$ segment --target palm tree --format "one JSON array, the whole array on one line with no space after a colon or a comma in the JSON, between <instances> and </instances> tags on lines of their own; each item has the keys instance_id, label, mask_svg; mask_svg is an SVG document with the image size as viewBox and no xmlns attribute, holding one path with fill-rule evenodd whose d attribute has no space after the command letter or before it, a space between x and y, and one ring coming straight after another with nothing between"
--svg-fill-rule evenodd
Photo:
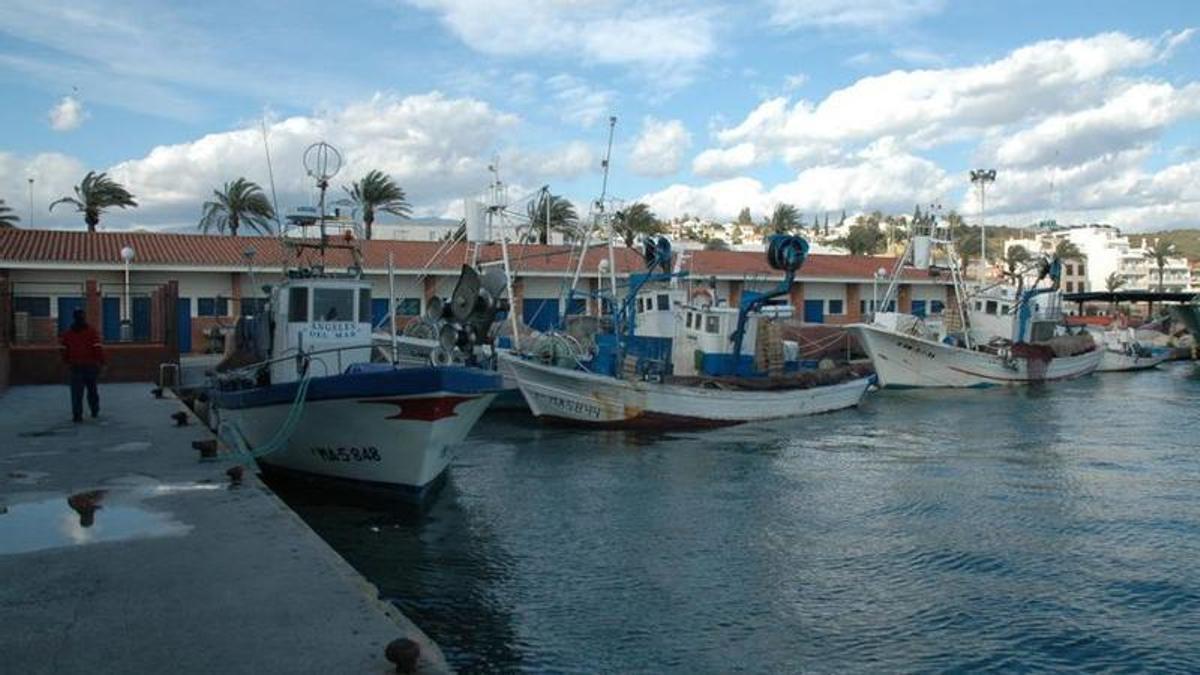
<instances>
[{"instance_id":1,"label":"palm tree","mask_svg":"<svg viewBox=\"0 0 1200 675\"><path fill-rule=\"evenodd\" d=\"M569 236L577 231L578 217L572 203L566 198L543 191L537 199L530 202L527 208L527 214L533 227L537 232L538 244L548 244L550 231L560 231Z\"/></svg>"},{"instance_id":2,"label":"palm tree","mask_svg":"<svg viewBox=\"0 0 1200 675\"><path fill-rule=\"evenodd\" d=\"M213 190L214 201L205 202L203 206L203 215L199 223L200 230L205 233L214 228L223 235L228 230L231 236L237 236L239 228L243 225L257 232L271 234L270 220L275 217L274 209L260 186L244 177L240 177L231 183L225 183L224 190Z\"/></svg>"},{"instance_id":3,"label":"palm tree","mask_svg":"<svg viewBox=\"0 0 1200 675\"><path fill-rule=\"evenodd\" d=\"M1114 293L1126 284L1126 279L1118 274L1117 272L1112 272L1106 277L1105 284L1106 288L1109 293ZM1115 308L1115 302L1110 303L1110 311Z\"/></svg>"},{"instance_id":4,"label":"palm tree","mask_svg":"<svg viewBox=\"0 0 1200 675\"><path fill-rule=\"evenodd\" d=\"M623 239L626 246L632 248L637 237L655 235L663 233L666 229L646 204L638 202L624 210L616 213L614 220L614 229Z\"/></svg>"},{"instance_id":5,"label":"palm tree","mask_svg":"<svg viewBox=\"0 0 1200 675\"><path fill-rule=\"evenodd\" d=\"M1106 278L1105 282L1106 290L1110 293L1114 293L1126 284L1126 279L1115 272L1111 272Z\"/></svg>"},{"instance_id":6,"label":"palm tree","mask_svg":"<svg viewBox=\"0 0 1200 675\"><path fill-rule=\"evenodd\" d=\"M0 198L0 228L12 228L16 226L20 219L6 204L4 200Z\"/></svg>"},{"instance_id":7,"label":"palm tree","mask_svg":"<svg viewBox=\"0 0 1200 675\"><path fill-rule=\"evenodd\" d=\"M1016 278L1018 275L1017 271L1019 267L1030 260L1031 256L1028 250L1024 247L1020 245L1012 245L1005 254L1005 260L1008 276Z\"/></svg>"},{"instance_id":8,"label":"palm tree","mask_svg":"<svg viewBox=\"0 0 1200 675\"><path fill-rule=\"evenodd\" d=\"M394 182L391 177L378 170L371 170L362 179L342 188L349 195L345 201L361 209L366 239L372 238L376 211L381 211L407 219L411 213L411 206L406 200L406 195L403 189Z\"/></svg>"},{"instance_id":9,"label":"palm tree","mask_svg":"<svg viewBox=\"0 0 1200 675\"><path fill-rule=\"evenodd\" d=\"M1084 256L1076 244L1068 239L1059 239L1055 248L1055 255L1059 260L1077 259L1082 259Z\"/></svg>"},{"instance_id":10,"label":"palm tree","mask_svg":"<svg viewBox=\"0 0 1200 675\"><path fill-rule=\"evenodd\" d=\"M780 203L775 208L767 223L769 229L776 234L785 234L802 228L800 221L800 215L796 208L792 205L787 203Z\"/></svg>"},{"instance_id":11,"label":"palm tree","mask_svg":"<svg viewBox=\"0 0 1200 675\"><path fill-rule=\"evenodd\" d=\"M1175 245L1167 240L1159 238L1155 240L1153 245L1147 249L1144 253L1145 258L1152 260L1157 268L1159 281L1158 286L1159 293L1164 291L1164 273L1168 258L1174 253Z\"/></svg>"},{"instance_id":12,"label":"palm tree","mask_svg":"<svg viewBox=\"0 0 1200 675\"><path fill-rule=\"evenodd\" d=\"M125 187L109 178L106 173L96 173L90 170L79 185L74 187L75 197L64 197L50 204L49 210L52 211L59 204L64 203L74 205L77 211L83 213L89 232L94 232L105 209L113 207L125 208L130 207L138 207L134 197Z\"/></svg>"}]
</instances>

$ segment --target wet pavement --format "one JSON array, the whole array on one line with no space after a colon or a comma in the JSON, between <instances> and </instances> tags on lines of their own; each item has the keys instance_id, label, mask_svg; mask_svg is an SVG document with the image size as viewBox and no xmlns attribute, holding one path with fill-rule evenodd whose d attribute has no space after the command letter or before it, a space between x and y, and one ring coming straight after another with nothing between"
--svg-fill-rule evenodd
<instances>
[{"instance_id":1,"label":"wet pavement","mask_svg":"<svg viewBox=\"0 0 1200 675\"><path fill-rule=\"evenodd\" d=\"M210 437L200 426L175 427L170 416L181 408L176 401L153 399L149 385L103 385L101 418L71 424L66 387L21 387L0 396L0 579L0 673L110 673L393 672L383 649L394 638L407 637L421 641L428 671L443 665L441 654L416 627L379 599L376 592L248 471L239 485L225 474L235 461L200 462L191 442Z\"/></svg>"}]
</instances>

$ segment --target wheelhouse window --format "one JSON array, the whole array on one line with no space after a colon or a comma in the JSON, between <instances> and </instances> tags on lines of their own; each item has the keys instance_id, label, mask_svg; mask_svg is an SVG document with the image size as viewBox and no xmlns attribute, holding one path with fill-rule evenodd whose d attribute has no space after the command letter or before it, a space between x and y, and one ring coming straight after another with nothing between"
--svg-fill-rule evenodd
<instances>
[{"instance_id":1,"label":"wheelhouse window","mask_svg":"<svg viewBox=\"0 0 1200 675\"><path fill-rule=\"evenodd\" d=\"M670 308L670 302L668 294L658 294L657 297L657 309L660 311L668 311Z\"/></svg>"},{"instance_id":2,"label":"wheelhouse window","mask_svg":"<svg viewBox=\"0 0 1200 675\"><path fill-rule=\"evenodd\" d=\"M321 321L354 321L354 291L349 289L316 288L313 294L313 319Z\"/></svg>"},{"instance_id":3,"label":"wheelhouse window","mask_svg":"<svg viewBox=\"0 0 1200 675\"><path fill-rule=\"evenodd\" d=\"M986 307L985 312L989 315L996 315L998 310L997 302L990 300L986 302Z\"/></svg>"},{"instance_id":4,"label":"wheelhouse window","mask_svg":"<svg viewBox=\"0 0 1200 675\"><path fill-rule=\"evenodd\" d=\"M373 322L371 303L372 295L370 289L365 288L359 289L358 318L358 322Z\"/></svg>"},{"instance_id":5,"label":"wheelhouse window","mask_svg":"<svg viewBox=\"0 0 1200 675\"><path fill-rule=\"evenodd\" d=\"M288 321L293 322L308 322L308 288L303 287L289 289Z\"/></svg>"},{"instance_id":6,"label":"wheelhouse window","mask_svg":"<svg viewBox=\"0 0 1200 675\"><path fill-rule=\"evenodd\" d=\"M719 326L720 320L718 316L712 315L706 316L705 327L705 331L711 334L715 334L719 333Z\"/></svg>"}]
</instances>

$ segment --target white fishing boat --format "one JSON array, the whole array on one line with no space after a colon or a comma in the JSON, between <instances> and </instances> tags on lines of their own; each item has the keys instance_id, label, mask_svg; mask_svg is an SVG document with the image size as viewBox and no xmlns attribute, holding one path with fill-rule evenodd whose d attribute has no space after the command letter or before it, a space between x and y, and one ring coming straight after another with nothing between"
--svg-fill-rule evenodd
<instances>
[{"instance_id":1,"label":"white fishing boat","mask_svg":"<svg viewBox=\"0 0 1200 675\"><path fill-rule=\"evenodd\" d=\"M288 238L284 244L301 260L301 252L319 251L320 263L285 270L283 280L271 287L265 313L243 318L237 326L238 351L224 364L209 393L212 419L221 440L244 458L253 458L265 470L331 480L421 504L439 484L452 458L452 446L463 440L488 406L501 384L497 373L468 365L405 367L393 356L382 362L372 360L371 283L363 278L361 259L355 242L329 242L323 234L319 241ZM491 323L492 316L472 306L465 319L449 325L448 332L471 334L473 323ZM329 272L326 251L332 249L353 260L344 272ZM473 290L469 279L460 279L459 288L464 296Z\"/></svg>"},{"instance_id":2,"label":"white fishing boat","mask_svg":"<svg viewBox=\"0 0 1200 675\"><path fill-rule=\"evenodd\" d=\"M1093 334L1102 346L1103 356L1096 372L1119 372L1145 370L1155 367L1169 358L1172 350L1165 347L1156 347L1139 341L1133 328L1124 329L1093 330Z\"/></svg>"},{"instance_id":3,"label":"white fishing boat","mask_svg":"<svg viewBox=\"0 0 1200 675\"><path fill-rule=\"evenodd\" d=\"M594 335L594 348L583 350L563 336L548 336L527 355L501 353L500 362L513 373L532 412L540 418L607 427L709 427L829 412L858 405L873 380L869 374L850 367L801 372L782 357L782 345L776 339L768 351L766 368L760 368L753 356L741 353L743 342L758 343L762 328L760 310L771 298L786 294L807 252L807 243L799 237L773 237L768 253L772 265L786 276L777 289L768 293L744 292L738 310L710 307L683 307L686 322L675 321L670 337L638 334L636 303L645 284L666 282L680 274L670 272L670 248L665 239L647 245L649 272L630 276L628 293L620 304L614 302L613 331ZM763 342L771 342L763 331Z\"/></svg>"},{"instance_id":4,"label":"white fishing boat","mask_svg":"<svg viewBox=\"0 0 1200 675\"><path fill-rule=\"evenodd\" d=\"M1087 375L1096 369L1103 355L1088 334L1067 335L1061 325L1061 314L1051 302L1044 308L1035 306L1035 298L1056 292L1061 267L1057 259L1041 261L1037 280L1029 290L1018 290L1014 306L1008 316L1012 333L1009 339L999 338L983 343L973 337L967 308L970 302L952 249L949 230L931 217L919 225L903 256L899 259L881 305L887 307L896 297L901 271L907 266L949 274L954 285L955 301L942 320L925 320L914 316L892 312L875 314L871 322L854 324L849 327L871 358L881 387L977 387L1026 384L1068 379ZM1052 285L1038 289L1036 284L1048 277Z\"/></svg>"}]
</instances>

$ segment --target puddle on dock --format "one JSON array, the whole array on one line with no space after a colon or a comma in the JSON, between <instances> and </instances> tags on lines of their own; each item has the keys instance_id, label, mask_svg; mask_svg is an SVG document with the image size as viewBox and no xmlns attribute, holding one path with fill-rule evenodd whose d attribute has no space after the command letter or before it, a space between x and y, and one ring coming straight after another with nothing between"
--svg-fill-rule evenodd
<instances>
[{"instance_id":1,"label":"puddle on dock","mask_svg":"<svg viewBox=\"0 0 1200 675\"><path fill-rule=\"evenodd\" d=\"M70 495L30 495L31 499L7 504L0 508L0 554L18 554L57 548L152 537L181 536L189 532L193 526L176 520L171 512L148 509L141 502L161 495L198 490L221 490L222 485L207 483L164 484L138 477L110 481L111 487L78 492Z\"/></svg>"}]
</instances>

